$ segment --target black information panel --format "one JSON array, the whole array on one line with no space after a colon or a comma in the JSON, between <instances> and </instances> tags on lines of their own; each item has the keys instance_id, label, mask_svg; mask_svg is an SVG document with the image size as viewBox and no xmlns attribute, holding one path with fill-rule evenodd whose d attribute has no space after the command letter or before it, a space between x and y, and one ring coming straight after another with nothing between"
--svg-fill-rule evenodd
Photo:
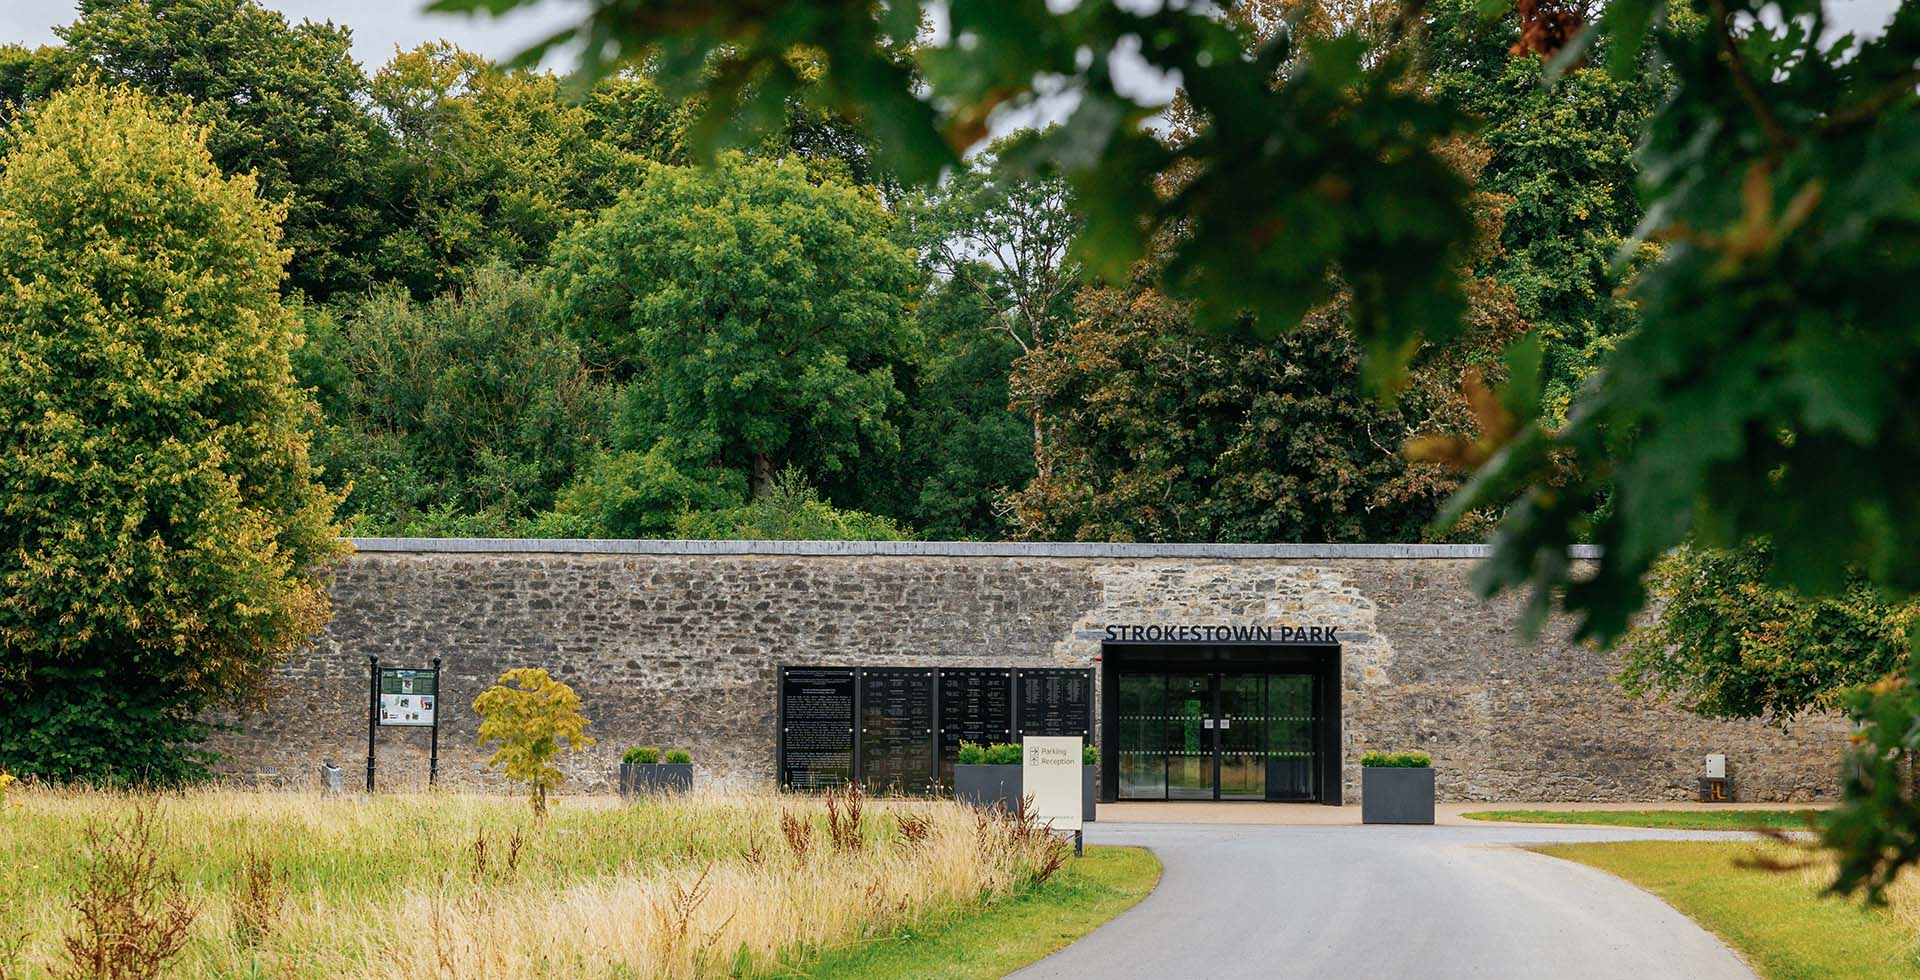
<instances>
[{"instance_id":1,"label":"black information panel","mask_svg":"<svg viewBox=\"0 0 1920 980\"><path fill-rule=\"evenodd\" d=\"M1018 701L1019 736L1079 736L1090 739L1092 731L1093 680L1091 671L1072 669L1024 669L1015 671L1016 694Z\"/></svg>"},{"instance_id":2,"label":"black information panel","mask_svg":"<svg viewBox=\"0 0 1920 980\"><path fill-rule=\"evenodd\" d=\"M961 741L984 745L1012 741L1012 675L1008 669L974 668L942 669L939 680L941 735L939 765L939 778L942 785L951 787L953 768Z\"/></svg>"},{"instance_id":3,"label":"black information panel","mask_svg":"<svg viewBox=\"0 0 1920 980\"><path fill-rule=\"evenodd\" d=\"M990 743L1016 741L1027 735L1092 737L1093 671L1081 669L931 668L794 668L780 669L778 763L781 788L806 791L838 787L857 779L871 792L926 793L936 785L949 785L960 742Z\"/></svg>"},{"instance_id":4,"label":"black information panel","mask_svg":"<svg viewBox=\"0 0 1920 980\"><path fill-rule=\"evenodd\" d=\"M794 668L781 671L780 783L782 787L798 790L817 790L849 784L854 774L856 672L852 669L822 668Z\"/></svg>"},{"instance_id":5,"label":"black information panel","mask_svg":"<svg viewBox=\"0 0 1920 980\"><path fill-rule=\"evenodd\" d=\"M865 668L860 671L861 707L861 783L870 792L924 793L930 791L934 762L934 670L907 668Z\"/></svg>"}]
</instances>

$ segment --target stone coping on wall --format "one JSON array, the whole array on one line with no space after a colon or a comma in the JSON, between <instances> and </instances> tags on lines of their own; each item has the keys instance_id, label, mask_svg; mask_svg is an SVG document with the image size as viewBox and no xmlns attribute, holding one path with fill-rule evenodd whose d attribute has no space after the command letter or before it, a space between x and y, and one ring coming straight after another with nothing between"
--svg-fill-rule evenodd
<instances>
[{"instance_id":1,"label":"stone coping on wall","mask_svg":"<svg viewBox=\"0 0 1920 980\"><path fill-rule=\"evenodd\" d=\"M348 539L358 551L375 553L647 555L770 555L858 557L881 556L1010 558L1151 559L1481 559L1491 554L1490 546L1479 544L1271 544L1036 542L700 540L359 537ZM1597 545L1574 545L1569 550L1570 558L1588 560L1600 557Z\"/></svg>"}]
</instances>

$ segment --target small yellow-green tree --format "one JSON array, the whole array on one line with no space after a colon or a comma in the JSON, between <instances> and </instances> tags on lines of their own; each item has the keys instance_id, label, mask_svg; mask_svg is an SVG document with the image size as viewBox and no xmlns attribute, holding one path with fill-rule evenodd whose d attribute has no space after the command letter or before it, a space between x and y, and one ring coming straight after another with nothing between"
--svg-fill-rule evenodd
<instances>
[{"instance_id":1,"label":"small yellow-green tree","mask_svg":"<svg viewBox=\"0 0 1920 980\"><path fill-rule=\"evenodd\" d=\"M546 815L548 794L563 782L566 774L553 763L562 750L579 752L596 741L583 733L590 720L580 713L581 700L570 686L551 677L543 668L517 668L503 673L496 684L476 698L474 709L482 716L478 744L499 743L488 763L514 781L527 785L533 810L538 818Z\"/></svg>"}]
</instances>

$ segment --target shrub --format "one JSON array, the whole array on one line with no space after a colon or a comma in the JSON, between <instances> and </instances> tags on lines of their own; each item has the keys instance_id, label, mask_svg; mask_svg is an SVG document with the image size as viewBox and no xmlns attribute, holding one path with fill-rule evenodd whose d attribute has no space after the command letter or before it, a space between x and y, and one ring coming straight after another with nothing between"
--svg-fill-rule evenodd
<instances>
[{"instance_id":1,"label":"shrub","mask_svg":"<svg viewBox=\"0 0 1920 980\"><path fill-rule=\"evenodd\" d=\"M964 765L980 765L986 763L986 748L978 743L963 741L960 745L956 759L957 764Z\"/></svg>"},{"instance_id":2,"label":"shrub","mask_svg":"<svg viewBox=\"0 0 1920 980\"><path fill-rule=\"evenodd\" d=\"M987 747L985 752L986 764L995 765L1018 765L1022 763L1023 755L1022 746L1018 744L998 743Z\"/></svg>"},{"instance_id":3,"label":"shrub","mask_svg":"<svg viewBox=\"0 0 1920 980\"><path fill-rule=\"evenodd\" d=\"M565 773L552 763L562 748L574 753L596 743L583 732L590 721L579 712L580 699L568 685L556 680L541 668L518 668L505 672L497 683L479 696L473 706L483 719L479 729L479 744L498 742L500 746L488 760L488 766L501 768L508 778L528 785L532 807L537 817L546 816L548 794L563 782Z\"/></svg>"},{"instance_id":4,"label":"shrub","mask_svg":"<svg viewBox=\"0 0 1920 980\"><path fill-rule=\"evenodd\" d=\"M1082 756L1082 765L1098 765L1098 747L1090 742L1083 745Z\"/></svg>"},{"instance_id":5,"label":"shrub","mask_svg":"<svg viewBox=\"0 0 1920 980\"><path fill-rule=\"evenodd\" d=\"M672 749L665 752L662 758L665 763L682 765L691 763L691 754L685 749Z\"/></svg>"},{"instance_id":6,"label":"shrub","mask_svg":"<svg viewBox=\"0 0 1920 980\"><path fill-rule=\"evenodd\" d=\"M1362 756L1361 766L1371 768L1426 768L1431 766L1431 756L1424 752L1399 752L1398 753L1368 752Z\"/></svg>"},{"instance_id":7,"label":"shrub","mask_svg":"<svg viewBox=\"0 0 1920 980\"><path fill-rule=\"evenodd\" d=\"M825 501L798 468L789 467L776 478L771 488L743 506L717 510L688 512L676 518L673 536L690 539L909 541L913 532L885 516L837 508Z\"/></svg>"},{"instance_id":8,"label":"shrub","mask_svg":"<svg viewBox=\"0 0 1920 980\"><path fill-rule=\"evenodd\" d=\"M629 748L622 756L622 763L630 765L658 763L661 756L661 751L658 747L645 746Z\"/></svg>"}]
</instances>

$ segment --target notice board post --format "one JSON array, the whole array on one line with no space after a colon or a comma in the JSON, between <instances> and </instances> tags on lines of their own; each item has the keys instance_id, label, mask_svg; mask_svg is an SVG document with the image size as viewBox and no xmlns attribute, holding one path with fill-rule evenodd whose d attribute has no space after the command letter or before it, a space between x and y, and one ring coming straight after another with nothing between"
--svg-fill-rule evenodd
<instances>
[{"instance_id":1,"label":"notice board post","mask_svg":"<svg viewBox=\"0 0 1920 980\"><path fill-rule=\"evenodd\" d=\"M438 737L437 706L441 659L434 656L431 668L381 668L377 655L369 655L370 688L366 792L373 793L375 785L377 732L380 727L430 727L429 785L437 781L437 749Z\"/></svg>"}]
</instances>

